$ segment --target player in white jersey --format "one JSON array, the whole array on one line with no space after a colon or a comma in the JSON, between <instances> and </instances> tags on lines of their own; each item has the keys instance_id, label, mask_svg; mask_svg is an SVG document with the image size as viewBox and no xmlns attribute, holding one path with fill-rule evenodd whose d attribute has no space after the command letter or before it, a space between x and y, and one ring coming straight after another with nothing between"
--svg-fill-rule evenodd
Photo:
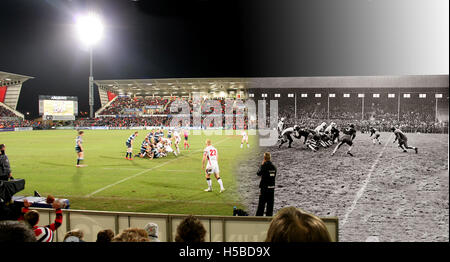
<instances>
[{"instance_id":1,"label":"player in white jersey","mask_svg":"<svg viewBox=\"0 0 450 262\"><path fill-rule=\"evenodd\" d=\"M277 129L279 137L280 138L281 138L281 134L282 132L285 128L284 129L285 125L285 118L281 118L278 124Z\"/></svg>"},{"instance_id":2,"label":"player in white jersey","mask_svg":"<svg viewBox=\"0 0 450 262\"><path fill-rule=\"evenodd\" d=\"M180 154L179 144L181 141L181 136L179 132L178 131L174 131L174 142L176 149L177 153Z\"/></svg>"},{"instance_id":3,"label":"player in white jersey","mask_svg":"<svg viewBox=\"0 0 450 262\"><path fill-rule=\"evenodd\" d=\"M208 188L203 191L210 192L212 191L212 183L210 177L211 174L214 174L220 186L220 193L221 193L226 190L223 186L223 183L220 177L219 173L218 156L218 152L216 148L212 146L211 140L207 138L206 143L206 147L204 150L202 162L202 170L205 170L205 173L206 181L207 179ZM207 161L206 168L206 170L205 168L205 164Z\"/></svg>"},{"instance_id":4,"label":"player in white jersey","mask_svg":"<svg viewBox=\"0 0 450 262\"><path fill-rule=\"evenodd\" d=\"M313 130L316 132L316 133L321 135L325 132L325 128L326 124L327 123L323 122Z\"/></svg>"},{"instance_id":5,"label":"player in white jersey","mask_svg":"<svg viewBox=\"0 0 450 262\"><path fill-rule=\"evenodd\" d=\"M164 150L168 153L172 153L176 156L177 156L177 152L174 151L171 146L172 142L171 140L166 138L162 138L162 141L164 146Z\"/></svg>"},{"instance_id":6,"label":"player in white jersey","mask_svg":"<svg viewBox=\"0 0 450 262\"><path fill-rule=\"evenodd\" d=\"M245 130L243 130L241 135L242 135L241 145L240 148L243 148L244 143L248 144L247 145L247 148L249 148L248 137L248 136Z\"/></svg>"}]
</instances>

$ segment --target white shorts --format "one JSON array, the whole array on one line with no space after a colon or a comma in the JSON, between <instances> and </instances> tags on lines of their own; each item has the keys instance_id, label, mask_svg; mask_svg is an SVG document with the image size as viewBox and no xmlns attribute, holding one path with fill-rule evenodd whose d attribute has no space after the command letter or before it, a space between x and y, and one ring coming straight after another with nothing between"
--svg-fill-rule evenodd
<instances>
[{"instance_id":1,"label":"white shorts","mask_svg":"<svg viewBox=\"0 0 450 262\"><path fill-rule=\"evenodd\" d=\"M168 146L166 147L165 148L166 152L173 152L173 151L172 147Z\"/></svg>"},{"instance_id":2,"label":"white shorts","mask_svg":"<svg viewBox=\"0 0 450 262\"><path fill-rule=\"evenodd\" d=\"M209 162L206 168L206 173L211 175L212 174L219 174L219 168L218 164L211 164L210 166Z\"/></svg>"}]
</instances>

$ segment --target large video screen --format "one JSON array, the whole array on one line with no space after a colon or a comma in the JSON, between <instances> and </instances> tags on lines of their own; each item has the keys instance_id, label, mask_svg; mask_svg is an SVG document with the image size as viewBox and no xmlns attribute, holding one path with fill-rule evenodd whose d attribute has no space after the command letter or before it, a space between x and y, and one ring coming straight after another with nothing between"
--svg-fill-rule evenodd
<instances>
[{"instance_id":1,"label":"large video screen","mask_svg":"<svg viewBox=\"0 0 450 262\"><path fill-rule=\"evenodd\" d=\"M68 115L74 115L74 102L72 101L68 101L48 100L44 100L44 115L51 115L55 116Z\"/></svg>"},{"instance_id":2,"label":"large video screen","mask_svg":"<svg viewBox=\"0 0 450 262\"><path fill-rule=\"evenodd\" d=\"M51 116L54 120L58 120L55 118L64 118L63 121L67 117L72 118L77 115L78 109L78 101L77 97L65 96L39 96L39 113L44 116Z\"/></svg>"}]
</instances>

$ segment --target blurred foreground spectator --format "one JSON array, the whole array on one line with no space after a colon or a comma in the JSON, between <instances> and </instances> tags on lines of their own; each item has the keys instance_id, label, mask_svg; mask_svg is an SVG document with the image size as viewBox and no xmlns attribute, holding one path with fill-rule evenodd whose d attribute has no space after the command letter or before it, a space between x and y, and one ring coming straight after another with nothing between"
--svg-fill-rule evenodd
<instances>
[{"instance_id":1,"label":"blurred foreground spectator","mask_svg":"<svg viewBox=\"0 0 450 262\"><path fill-rule=\"evenodd\" d=\"M83 239L84 235L83 231L79 229L73 229L65 234L63 242L85 242Z\"/></svg>"},{"instance_id":2,"label":"blurred foreground spectator","mask_svg":"<svg viewBox=\"0 0 450 262\"><path fill-rule=\"evenodd\" d=\"M186 243L204 242L205 240L206 230L205 228L199 219L191 215L180 221L182 222L178 225L176 233L175 242L188 242Z\"/></svg>"},{"instance_id":3,"label":"blurred foreground spectator","mask_svg":"<svg viewBox=\"0 0 450 262\"><path fill-rule=\"evenodd\" d=\"M28 225L23 222L17 221L0 221L0 242L8 242L12 243L23 242L36 242L36 238L34 233L32 229Z\"/></svg>"},{"instance_id":4,"label":"blurred foreground spectator","mask_svg":"<svg viewBox=\"0 0 450 262\"><path fill-rule=\"evenodd\" d=\"M148 223L144 228L145 231L147 232L150 242L160 242L160 240L158 238L158 225L154 223Z\"/></svg>"},{"instance_id":5,"label":"blurred foreground spectator","mask_svg":"<svg viewBox=\"0 0 450 262\"><path fill-rule=\"evenodd\" d=\"M96 242L102 242L104 243L111 242L114 237L114 232L110 229L106 229L99 231L97 234L97 238Z\"/></svg>"},{"instance_id":6,"label":"blurred foreground spectator","mask_svg":"<svg viewBox=\"0 0 450 262\"><path fill-rule=\"evenodd\" d=\"M331 238L327 229L323 221L319 217L305 212L294 207L285 207L278 211L278 212L274 217L270 225L267 235L266 242L331 242Z\"/></svg>"},{"instance_id":7,"label":"blurred foreground spectator","mask_svg":"<svg viewBox=\"0 0 450 262\"><path fill-rule=\"evenodd\" d=\"M134 228L129 228L124 230L119 234L113 238L111 242L149 242L149 239L147 233L144 229Z\"/></svg>"}]
</instances>

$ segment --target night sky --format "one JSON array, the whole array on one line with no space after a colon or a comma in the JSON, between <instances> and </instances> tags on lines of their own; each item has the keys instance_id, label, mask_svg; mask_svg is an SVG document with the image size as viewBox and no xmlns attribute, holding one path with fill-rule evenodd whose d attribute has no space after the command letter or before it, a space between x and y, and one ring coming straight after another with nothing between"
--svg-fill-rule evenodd
<instances>
[{"instance_id":1,"label":"night sky","mask_svg":"<svg viewBox=\"0 0 450 262\"><path fill-rule=\"evenodd\" d=\"M61 95L78 96L80 110L88 111L88 93L89 55L77 38L74 26L75 16L92 9L101 15L105 28L104 37L94 50L94 79L107 79L201 77L318 76L365 75L448 74L448 1L402 0L395 1L381 0L355 0L277 1L255 0L251 1L217 0L162 0L148 1L114 0L0 0L1 43L0 48L0 70L36 77L24 83L17 108L21 113L30 112L32 116L37 117L39 95ZM96 91L96 110L101 105Z\"/></svg>"}]
</instances>

